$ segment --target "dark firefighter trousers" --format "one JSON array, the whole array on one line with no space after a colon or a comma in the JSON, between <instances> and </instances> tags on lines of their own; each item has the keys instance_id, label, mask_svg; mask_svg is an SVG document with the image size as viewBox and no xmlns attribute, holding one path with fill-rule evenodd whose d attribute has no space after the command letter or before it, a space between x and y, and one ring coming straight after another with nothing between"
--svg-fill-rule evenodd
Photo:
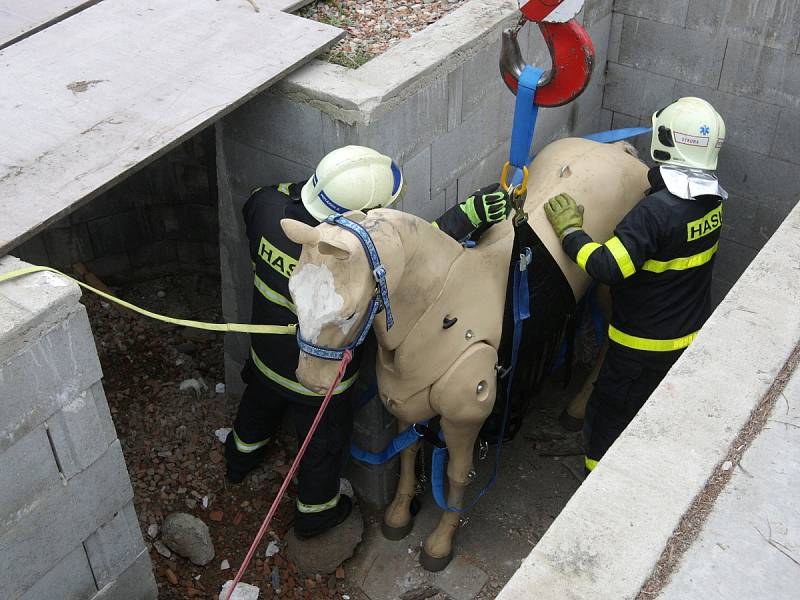
<instances>
[{"instance_id":1,"label":"dark firefighter trousers","mask_svg":"<svg viewBox=\"0 0 800 600\"><path fill-rule=\"evenodd\" d=\"M586 467L591 470L637 414L683 351L663 352L654 352L630 349L610 341L610 346L587 405L583 433L586 450Z\"/></svg>"},{"instance_id":2,"label":"dark firefighter trousers","mask_svg":"<svg viewBox=\"0 0 800 600\"><path fill-rule=\"evenodd\" d=\"M350 441L353 424L352 389L333 397L330 402L300 464L298 476L298 501L307 505L321 505L330 501L338 495L341 472L349 455ZM288 407L293 421L299 446L305 438L318 410L319 404L298 402L279 395L272 389L262 384L255 378L251 378L243 394L234 424L234 431L242 442L255 443L275 437ZM236 451L228 454L228 462L240 460L246 465L250 455Z\"/></svg>"}]
</instances>

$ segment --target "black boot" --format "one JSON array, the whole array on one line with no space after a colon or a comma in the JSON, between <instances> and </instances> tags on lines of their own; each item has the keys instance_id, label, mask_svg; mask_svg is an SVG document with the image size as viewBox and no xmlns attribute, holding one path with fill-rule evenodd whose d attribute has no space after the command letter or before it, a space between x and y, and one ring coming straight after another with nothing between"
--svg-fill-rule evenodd
<instances>
[{"instance_id":1,"label":"black boot","mask_svg":"<svg viewBox=\"0 0 800 600\"><path fill-rule=\"evenodd\" d=\"M259 467L264 460L270 443L250 453L243 453L237 449L233 430L228 435L225 442L226 476L229 482L236 484L241 483L249 473Z\"/></svg>"},{"instance_id":2,"label":"black boot","mask_svg":"<svg viewBox=\"0 0 800 600\"><path fill-rule=\"evenodd\" d=\"M565 408L560 415L558 420L562 428L570 432L577 432L582 431L584 420L571 416Z\"/></svg>"},{"instance_id":3,"label":"black boot","mask_svg":"<svg viewBox=\"0 0 800 600\"><path fill-rule=\"evenodd\" d=\"M352 510L352 502L351 498L345 495L341 495L336 506L330 509L317 513L302 513L296 510L296 515L294 523L294 528L295 534L298 539L303 540L318 536L344 522L350 514Z\"/></svg>"}]
</instances>

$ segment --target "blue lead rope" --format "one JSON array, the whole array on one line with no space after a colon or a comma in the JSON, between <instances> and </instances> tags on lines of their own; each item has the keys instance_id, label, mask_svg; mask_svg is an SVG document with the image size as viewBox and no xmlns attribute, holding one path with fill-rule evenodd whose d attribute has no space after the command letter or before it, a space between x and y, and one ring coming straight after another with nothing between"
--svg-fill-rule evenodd
<instances>
[{"instance_id":1,"label":"blue lead rope","mask_svg":"<svg viewBox=\"0 0 800 600\"><path fill-rule=\"evenodd\" d=\"M423 435L412 425L392 439L388 446L380 452L376 453L369 452L360 448L354 443L351 444L351 456L356 459L362 462L373 465L383 464L404 450L418 441ZM428 421L422 421L420 425L427 426Z\"/></svg>"}]
</instances>

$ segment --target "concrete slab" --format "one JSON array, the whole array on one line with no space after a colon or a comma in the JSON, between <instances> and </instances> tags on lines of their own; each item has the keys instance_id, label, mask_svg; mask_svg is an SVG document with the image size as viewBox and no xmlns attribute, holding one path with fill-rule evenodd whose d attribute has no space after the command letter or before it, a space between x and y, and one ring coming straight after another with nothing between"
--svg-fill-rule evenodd
<instances>
[{"instance_id":1,"label":"concrete slab","mask_svg":"<svg viewBox=\"0 0 800 600\"><path fill-rule=\"evenodd\" d=\"M659 597L663 600L676 600L690 597L717 598L747 598L753 600L798 597L797 576L800 563L800 509L796 501L796 493L800 485L800 463L796 460L800 449L800 371L796 371L773 410L764 429L745 453L724 490L720 495L698 538L684 556L678 571Z\"/></svg>"},{"instance_id":2,"label":"concrete slab","mask_svg":"<svg viewBox=\"0 0 800 600\"><path fill-rule=\"evenodd\" d=\"M32 2L25 0L0 0L0 49L12 44L28 36L70 16L100 1L101 0L39 0Z\"/></svg>"},{"instance_id":3,"label":"concrete slab","mask_svg":"<svg viewBox=\"0 0 800 600\"><path fill-rule=\"evenodd\" d=\"M100 3L0 51L0 110L6 142L0 151L0 213L7 216L0 224L0 255L79 206L247 100L336 41L344 32L334 27L264 8L257 12L246 2L139 0L122 0Z\"/></svg>"}]
</instances>

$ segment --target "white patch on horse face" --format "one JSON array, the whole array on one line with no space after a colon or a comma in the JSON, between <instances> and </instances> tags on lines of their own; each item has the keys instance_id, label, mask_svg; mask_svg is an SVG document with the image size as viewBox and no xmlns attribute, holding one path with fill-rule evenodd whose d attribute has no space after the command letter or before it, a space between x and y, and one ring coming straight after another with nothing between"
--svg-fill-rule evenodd
<instances>
[{"instance_id":1,"label":"white patch on horse face","mask_svg":"<svg viewBox=\"0 0 800 600\"><path fill-rule=\"evenodd\" d=\"M344 303L342 296L337 293L333 275L327 265L306 264L300 270L295 272L289 280L289 288L297 309L299 325L302 337L312 343L316 343L320 333L325 326L331 324L338 325L345 336L358 320L358 313L351 319L343 318L340 313Z\"/></svg>"}]
</instances>

